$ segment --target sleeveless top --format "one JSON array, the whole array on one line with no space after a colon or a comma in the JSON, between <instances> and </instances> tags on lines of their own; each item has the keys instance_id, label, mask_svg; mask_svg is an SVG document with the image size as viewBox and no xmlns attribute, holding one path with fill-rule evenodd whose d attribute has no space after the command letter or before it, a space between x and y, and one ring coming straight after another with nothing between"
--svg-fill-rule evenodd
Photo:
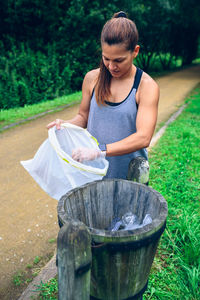
<instances>
[{"instance_id":1,"label":"sleeveless top","mask_svg":"<svg viewBox=\"0 0 200 300\"><path fill-rule=\"evenodd\" d=\"M106 105L98 105L96 101L94 90L92 96L90 106L87 128L91 135L95 137L100 144L108 144L116 142L123 139L136 132L136 127L137 105L135 97L136 92L140 82L143 71L137 67L134 83L128 96L121 102L117 103L109 102L105 101ZM109 166L107 174L104 178L117 178L126 179L128 171L129 164L132 159L138 156L142 156L146 159L148 159L146 147L137 151L127 154L119 156L105 157L109 162Z\"/></svg>"}]
</instances>

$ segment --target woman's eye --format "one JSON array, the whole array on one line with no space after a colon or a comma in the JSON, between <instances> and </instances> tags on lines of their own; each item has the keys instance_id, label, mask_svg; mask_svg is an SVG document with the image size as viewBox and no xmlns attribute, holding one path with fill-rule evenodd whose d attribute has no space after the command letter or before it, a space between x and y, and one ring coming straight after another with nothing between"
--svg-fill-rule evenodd
<instances>
[{"instance_id":1,"label":"woman's eye","mask_svg":"<svg viewBox=\"0 0 200 300\"><path fill-rule=\"evenodd\" d=\"M119 63L123 62L123 60L114 60L115 63ZM111 61L107 58L103 57L104 61Z\"/></svg>"}]
</instances>

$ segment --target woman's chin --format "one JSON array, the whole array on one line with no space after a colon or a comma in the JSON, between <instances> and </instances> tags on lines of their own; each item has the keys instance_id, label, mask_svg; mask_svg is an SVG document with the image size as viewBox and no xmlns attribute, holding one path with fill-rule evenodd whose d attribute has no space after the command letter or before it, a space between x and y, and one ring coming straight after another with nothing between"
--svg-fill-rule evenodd
<instances>
[{"instance_id":1,"label":"woman's chin","mask_svg":"<svg viewBox=\"0 0 200 300\"><path fill-rule=\"evenodd\" d=\"M114 77L119 77L120 76L120 72L118 71L114 72L114 71L111 72L110 70L110 74Z\"/></svg>"}]
</instances>

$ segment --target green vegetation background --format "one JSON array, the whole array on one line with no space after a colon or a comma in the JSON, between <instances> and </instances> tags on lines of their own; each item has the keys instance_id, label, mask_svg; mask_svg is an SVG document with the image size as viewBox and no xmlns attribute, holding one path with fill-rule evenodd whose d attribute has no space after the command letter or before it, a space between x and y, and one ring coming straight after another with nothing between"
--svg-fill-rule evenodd
<instances>
[{"instance_id":1,"label":"green vegetation background","mask_svg":"<svg viewBox=\"0 0 200 300\"><path fill-rule=\"evenodd\" d=\"M21 107L60 97L80 90L83 77L88 70L98 67L101 56L100 45L100 34L103 24L116 12L122 10L128 12L129 17L136 22L139 31L141 50L136 64L146 71L154 71L167 70L175 66L190 64L198 55L198 50L200 27L200 20L199 16L200 4L199 0L122 0L112 0L112 2L101 0L90 1L86 0L51 0L47 1L41 0L0 0L0 7L1 14L0 23L0 109L7 109L15 107Z\"/></svg>"}]
</instances>

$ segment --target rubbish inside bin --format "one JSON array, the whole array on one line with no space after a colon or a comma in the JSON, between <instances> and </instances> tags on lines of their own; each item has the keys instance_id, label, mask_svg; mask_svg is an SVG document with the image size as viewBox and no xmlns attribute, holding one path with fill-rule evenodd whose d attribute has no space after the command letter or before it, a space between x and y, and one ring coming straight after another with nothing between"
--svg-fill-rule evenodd
<instances>
[{"instance_id":1,"label":"rubbish inside bin","mask_svg":"<svg viewBox=\"0 0 200 300\"><path fill-rule=\"evenodd\" d=\"M72 150L79 147L87 147L93 149L98 149L98 143L96 140L87 130L69 123L64 123L61 130L56 130L56 127L50 128L48 132L49 138L45 140L38 150L33 159L26 161L20 161L23 166L44 191L48 193L54 199L58 200L67 192L74 188L93 181L102 179L106 175L108 167L108 160L101 158L95 160L82 163L73 160L71 156Z\"/></svg>"},{"instance_id":2,"label":"rubbish inside bin","mask_svg":"<svg viewBox=\"0 0 200 300\"><path fill-rule=\"evenodd\" d=\"M123 230L132 230L144 227L144 226L149 224L152 223L152 219L150 215L148 214L146 214L141 224L139 222L138 217L131 212L127 212L127 213L123 215L121 219L119 218L114 218L108 230L112 231Z\"/></svg>"},{"instance_id":3,"label":"rubbish inside bin","mask_svg":"<svg viewBox=\"0 0 200 300\"><path fill-rule=\"evenodd\" d=\"M121 225L122 225L122 220L119 218L114 218L112 221L112 222L108 229L110 231L115 231L119 230Z\"/></svg>"}]
</instances>

